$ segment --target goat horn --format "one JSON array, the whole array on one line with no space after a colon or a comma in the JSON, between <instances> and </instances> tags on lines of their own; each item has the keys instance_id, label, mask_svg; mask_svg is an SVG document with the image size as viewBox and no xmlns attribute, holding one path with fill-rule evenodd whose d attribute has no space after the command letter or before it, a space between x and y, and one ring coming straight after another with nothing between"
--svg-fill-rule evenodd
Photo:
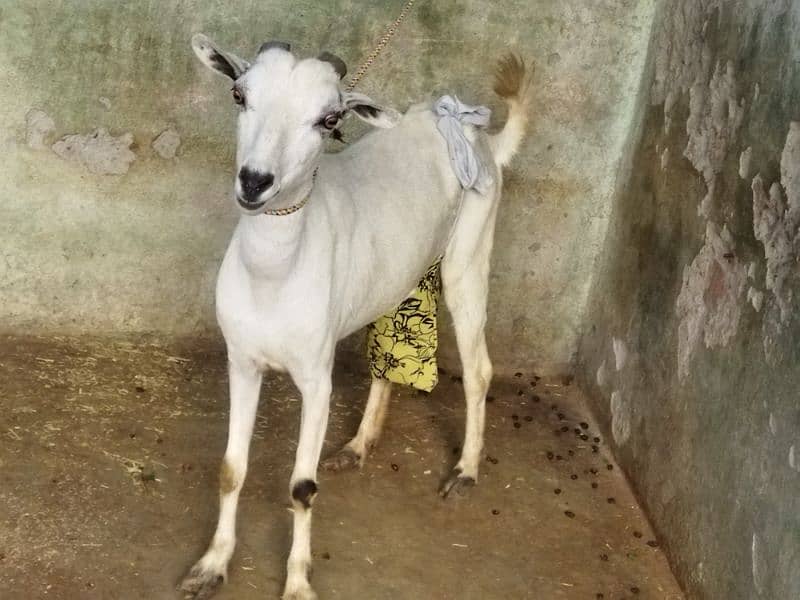
<instances>
[{"instance_id":1,"label":"goat horn","mask_svg":"<svg viewBox=\"0 0 800 600\"><path fill-rule=\"evenodd\" d=\"M347 67L343 60L337 56L326 51L320 54L317 58L321 61L330 63L334 68L340 79L344 78L347 72Z\"/></svg>"},{"instance_id":2,"label":"goat horn","mask_svg":"<svg viewBox=\"0 0 800 600\"><path fill-rule=\"evenodd\" d=\"M289 52L291 47L289 43L278 41L268 41L261 45L258 51L259 54L273 48L279 48L285 51Z\"/></svg>"}]
</instances>

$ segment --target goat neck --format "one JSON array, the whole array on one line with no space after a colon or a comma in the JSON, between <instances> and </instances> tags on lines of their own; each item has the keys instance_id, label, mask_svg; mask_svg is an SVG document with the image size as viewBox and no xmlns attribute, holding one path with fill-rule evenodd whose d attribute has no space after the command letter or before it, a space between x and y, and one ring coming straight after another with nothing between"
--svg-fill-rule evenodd
<instances>
[{"instance_id":1,"label":"goat neck","mask_svg":"<svg viewBox=\"0 0 800 600\"><path fill-rule=\"evenodd\" d=\"M270 204L270 208L290 207L308 198L306 205L297 211L287 215L243 215L240 219L238 229L240 255L243 263L251 274L260 278L278 280L286 278L296 261L300 250L308 211L314 199L310 198L314 186L313 167L302 181L291 189L283 190Z\"/></svg>"}]
</instances>

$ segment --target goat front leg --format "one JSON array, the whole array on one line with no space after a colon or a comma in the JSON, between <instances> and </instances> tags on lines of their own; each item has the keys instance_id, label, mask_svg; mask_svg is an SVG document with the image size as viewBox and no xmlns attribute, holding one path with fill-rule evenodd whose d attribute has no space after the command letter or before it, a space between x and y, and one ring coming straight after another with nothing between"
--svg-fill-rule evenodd
<instances>
[{"instance_id":1,"label":"goat front leg","mask_svg":"<svg viewBox=\"0 0 800 600\"><path fill-rule=\"evenodd\" d=\"M249 450L259 397L262 375L250 361L229 360L230 415L228 442L220 470L219 484L220 506L219 518L215 534L205 554L192 568L181 584L181 590L187 593L188 598L199 600L211 597L219 586L227 577L227 566L235 547L235 522L239 494L245 479Z\"/></svg>"},{"instance_id":2,"label":"goat front leg","mask_svg":"<svg viewBox=\"0 0 800 600\"><path fill-rule=\"evenodd\" d=\"M293 530L292 545L287 564L287 578L283 596L283 600L313 600L317 597L310 585L309 578L311 563L311 529L312 503L317 493L316 474L327 426L331 389L331 363L326 370L310 377L295 378L295 382L302 393L302 413L299 439L294 468L290 483L290 491L293 510Z\"/></svg>"},{"instance_id":3,"label":"goat front leg","mask_svg":"<svg viewBox=\"0 0 800 600\"><path fill-rule=\"evenodd\" d=\"M332 471L339 471L363 466L364 459L377 443L386 415L392 388L392 383L385 379L373 378L365 410L356 436L335 454L321 463L324 469Z\"/></svg>"}]
</instances>

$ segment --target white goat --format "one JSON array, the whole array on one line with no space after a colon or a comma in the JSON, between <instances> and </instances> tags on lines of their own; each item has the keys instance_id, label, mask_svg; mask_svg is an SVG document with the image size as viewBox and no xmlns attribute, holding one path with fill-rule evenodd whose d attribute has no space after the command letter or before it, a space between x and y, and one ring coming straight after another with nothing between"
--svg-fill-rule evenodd
<instances>
[{"instance_id":1,"label":"white goat","mask_svg":"<svg viewBox=\"0 0 800 600\"><path fill-rule=\"evenodd\" d=\"M382 107L363 95L343 92L339 84L346 71L343 61L329 54L299 61L285 43L264 43L252 64L218 48L206 36L196 35L191 43L202 63L234 80L233 97L239 108L235 199L243 212L219 271L216 295L217 315L228 349L230 397L229 437L220 475L220 513L216 532L207 551L184 579L181 588L194 599L208 598L225 578L235 543L235 518L238 496L245 478L249 448L263 373L269 369L288 371L302 395L302 416L295 463L289 486L295 521L283 598L305 600L317 597L309 584L311 505L317 492L316 475L328 419L334 352L337 342L397 306L414 288L429 266L442 256L442 278L446 302L453 318L462 365L466 405L466 434L461 457L440 490L443 496L475 484L483 441L485 397L493 373L484 338L490 253L501 188L501 167L510 161L522 138L527 120L528 79L521 61L510 56L499 65L495 90L508 101L510 110L505 129L492 137L469 125L464 130L493 180L486 194L462 189L451 165L445 140L437 129L430 103L412 106L404 115ZM387 381L373 380L363 420L355 438L327 464L333 469L359 465L378 437L392 386ZM370 133L338 154L323 154L323 142L348 112L381 129Z\"/></svg>"}]
</instances>

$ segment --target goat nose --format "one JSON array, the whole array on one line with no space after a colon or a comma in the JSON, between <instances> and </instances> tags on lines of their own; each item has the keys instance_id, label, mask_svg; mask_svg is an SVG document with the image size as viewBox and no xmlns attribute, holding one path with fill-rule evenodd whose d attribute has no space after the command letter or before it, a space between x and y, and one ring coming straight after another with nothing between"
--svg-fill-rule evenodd
<instances>
[{"instance_id":1,"label":"goat nose","mask_svg":"<svg viewBox=\"0 0 800 600\"><path fill-rule=\"evenodd\" d=\"M271 173L262 173L251 169L247 167L243 167L239 173L239 177L243 199L249 202L253 202L257 201L259 195L271 187L274 181L274 175Z\"/></svg>"}]
</instances>

